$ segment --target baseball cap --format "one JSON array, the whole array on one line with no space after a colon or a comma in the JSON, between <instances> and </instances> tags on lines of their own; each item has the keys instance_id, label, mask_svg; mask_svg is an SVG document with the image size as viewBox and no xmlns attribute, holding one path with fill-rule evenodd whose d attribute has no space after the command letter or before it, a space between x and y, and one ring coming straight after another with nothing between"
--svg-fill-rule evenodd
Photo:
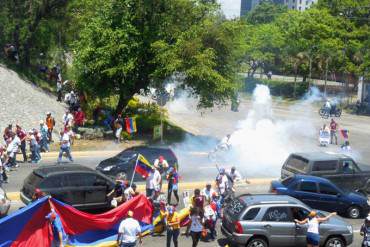
<instances>
[{"instance_id":1,"label":"baseball cap","mask_svg":"<svg viewBox=\"0 0 370 247\"><path fill-rule=\"evenodd\" d=\"M164 158L161 154L161 156L159 156L159 160L161 163L164 159Z\"/></svg>"}]
</instances>

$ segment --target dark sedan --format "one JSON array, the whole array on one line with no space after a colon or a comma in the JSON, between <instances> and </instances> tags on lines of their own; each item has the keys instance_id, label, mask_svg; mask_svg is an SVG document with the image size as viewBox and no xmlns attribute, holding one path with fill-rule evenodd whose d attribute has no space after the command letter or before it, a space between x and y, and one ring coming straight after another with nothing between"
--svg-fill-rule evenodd
<instances>
[{"instance_id":1,"label":"dark sedan","mask_svg":"<svg viewBox=\"0 0 370 247\"><path fill-rule=\"evenodd\" d=\"M292 196L300 200L311 207L322 210L332 212L334 211L352 218L358 218L361 216L365 216L369 211L369 201L363 194L342 190L330 181L324 178L312 176L300 175L296 175L280 181L272 181L270 190L275 193Z\"/></svg>"},{"instance_id":2,"label":"dark sedan","mask_svg":"<svg viewBox=\"0 0 370 247\"><path fill-rule=\"evenodd\" d=\"M96 168L100 172L109 176L114 177L118 174L125 174L128 179L131 179L133 172L134 172L135 164L138 154L142 155L153 165L155 160L160 156L163 156L170 166L174 166L178 169L178 162L177 158L174 153L170 148L158 147L139 146L126 149L120 153L113 157L105 160L100 163ZM144 179L139 175L135 173L134 181L139 181Z\"/></svg>"},{"instance_id":3,"label":"dark sedan","mask_svg":"<svg viewBox=\"0 0 370 247\"><path fill-rule=\"evenodd\" d=\"M36 169L25 179L21 192L21 200L26 204L31 202L37 188L45 194L49 195L63 202L82 210L87 210L106 209L110 208L110 203L106 195L114 188L114 182L108 177L90 168L74 164L68 164L64 165L58 165L42 166Z\"/></svg>"}]
</instances>

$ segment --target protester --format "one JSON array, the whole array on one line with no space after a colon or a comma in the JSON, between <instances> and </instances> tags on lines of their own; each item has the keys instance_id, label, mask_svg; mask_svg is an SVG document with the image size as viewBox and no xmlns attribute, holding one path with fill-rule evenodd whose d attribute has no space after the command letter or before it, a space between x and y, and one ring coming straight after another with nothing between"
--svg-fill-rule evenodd
<instances>
[{"instance_id":1,"label":"protester","mask_svg":"<svg viewBox=\"0 0 370 247\"><path fill-rule=\"evenodd\" d=\"M36 138L34 130L30 130L28 133L28 139L30 147L31 155L31 163L37 163L41 160L40 151L39 145Z\"/></svg>"},{"instance_id":2,"label":"protester","mask_svg":"<svg viewBox=\"0 0 370 247\"><path fill-rule=\"evenodd\" d=\"M169 247L171 246L171 240L173 240L174 246L177 247L178 247L178 239L180 232L180 220L177 212L176 211L174 206L169 206L168 209L166 216L167 234L167 242L166 246Z\"/></svg>"},{"instance_id":3,"label":"protester","mask_svg":"<svg viewBox=\"0 0 370 247\"><path fill-rule=\"evenodd\" d=\"M155 159L154 163L154 167L158 170L161 175L166 172L166 171L169 167L168 162L163 158L165 157L161 155L156 159Z\"/></svg>"},{"instance_id":4,"label":"protester","mask_svg":"<svg viewBox=\"0 0 370 247\"><path fill-rule=\"evenodd\" d=\"M178 189L178 185L179 177L178 173L175 167L170 167L167 172L167 176L166 176L168 183L168 194L167 201L168 199L168 204L171 204L171 200L172 192L173 192L177 202L176 201L176 206L179 202Z\"/></svg>"},{"instance_id":5,"label":"protester","mask_svg":"<svg viewBox=\"0 0 370 247\"><path fill-rule=\"evenodd\" d=\"M141 232L141 228L139 222L133 218L133 213L132 211L128 211L127 216L127 218L122 221L119 226L117 240L117 246L122 247L132 247L136 246L136 243L139 238L139 242L141 245L141 237L142 239Z\"/></svg>"},{"instance_id":6,"label":"protester","mask_svg":"<svg viewBox=\"0 0 370 247\"><path fill-rule=\"evenodd\" d=\"M337 132L338 124L333 120L335 119L331 119L330 126L330 144L334 144L333 139L335 139L335 145L339 144L337 142Z\"/></svg>"},{"instance_id":7,"label":"protester","mask_svg":"<svg viewBox=\"0 0 370 247\"><path fill-rule=\"evenodd\" d=\"M73 116L70 112L69 110L66 110L64 115L63 116L62 121L63 119L63 124L65 128L69 126L73 126L73 122L74 120Z\"/></svg>"},{"instance_id":8,"label":"protester","mask_svg":"<svg viewBox=\"0 0 370 247\"><path fill-rule=\"evenodd\" d=\"M121 141L121 134L123 129L124 123L122 117L121 113L120 115L119 113L117 117L114 121L115 134L117 143L120 143Z\"/></svg>"},{"instance_id":9,"label":"protester","mask_svg":"<svg viewBox=\"0 0 370 247\"><path fill-rule=\"evenodd\" d=\"M366 236L368 236L370 232L370 215L368 215L365 219L365 220L361 227L360 231L360 235L363 236L363 242L364 244L366 240L367 242Z\"/></svg>"},{"instance_id":10,"label":"protester","mask_svg":"<svg viewBox=\"0 0 370 247\"><path fill-rule=\"evenodd\" d=\"M46 216L46 219L48 219L51 225L53 233L53 241L52 246L59 247L63 247L64 245L68 240L67 236L65 232L61 221L59 216L55 211L53 208L50 213Z\"/></svg>"},{"instance_id":11,"label":"protester","mask_svg":"<svg viewBox=\"0 0 370 247\"><path fill-rule=\"evenodd\" d=\"M58 80L57 83L57 100L58 102L62 102L62 92L63 86L62 82Z\"/></svg>"},{"instance_id":12,"label":"protester","mask_svg":"<svg viewBox=\"0 0 370 247\"><path fill-rule=\"evenodd\" d=\"M62 161L63 152L64 153L66 153L68 159L72 162L73 162L73 159L71 155L71 140L69 134L64 130L63 129L60 133L60 150L58 158L58 163L61 163Z\"/></svg>"},{"instance_id":13,"label":"protester","mask_svg":"<svg viewBox=\"0 0 370 247\"><path fill-rule=\"evenodd\" d=\"M315 211L311 211L307 218L302 221L301 221L297 219L293 220L298 224L303 225L307 223L308 224L307 235L306 240L307 238L307 247L318 247L319 245L320 239L319 228L319 224L328 220L328 219L336 214L335 212L329 214L325 217L318 217L316 212Z\"/></svg>"},{"instance_id":14,"label":"protester","mask_svg":"<svg viewBox=\"0 0 370 247\"><path fill-rule=\"evenodd\" d=\"M119 178L116 178L116 181L115 186L112 191L107 194L107 195L108 198L112 197L111 203L112 207L116 207L123 202L124 193L127 187L127 182Z\"/></svg>"},{"instance_id":15,"label":"protester","mask_svg":"<svg viewBox=\"0 0 370 247\"><path fill-rule=\"evenodd\" d=\"M201 234L203 230L203 220L200 214L200 211L198 207L195 207L191 209L190 216L190 221L187 228L186 232L186 236L189 237L189 231L192 238L192 247L196 247L198 244L201 237Z\"/></svg>"},{"instance_id":16,"label":"protester","mask_svg":"<svg viewBox=\"0 0 370 247\"><path fill-rule=\"evenodd\" d=\"M85 114L82 110L80 106L77 111L74 114L75 125L78 127L80 127L84 126L86 120L85 115Z\"/></svg>"},{"instance_id":17,"label":"protester","mask_svg":"<svg viewBox=\"0 0 370 247\"><path fill-rule=\"evenodd\" d=\"M20 146L23 157L23 162L26 163L27 161L26 145L27 135L26 131L24 131L17 123L16 128L16 134L20 140L21 141L21 145Z\"/></svg>"},{"instance_id":18,"label":"protester","mask_svg":"<svg viewBox=\"0 0 370 247\"><path fill-rule=\"evenodd\" d=\"M41 120L40 123L40 130L39 132L41 136L40 141L40 151L43 152L49 152L49 147L48 128L45 124L43 120Z\"/></svg>"},{"instance_id":19,"label":"protester","mask_svg":"<svg viewBox=\"0 0 370 247\"><path fill-rule=\"evenodd\" d=\"M12 137L13 132L12 128L12 124L10 124L4 129L3 138L6 143L9 139L10 138Z\"/></svg>"},{"instance_id":20,"label":"protester","mask_svg":"<svg viewBox=\"0 0 370 247\"><path fill-rule=\"evenodd\" d=\"M136 184L132 184L132 185L124 190L124 193L125 201L128 201L135 197L138 193L136 190L137 188Z\"/></svg>"},{"instance_id":21,"label":"protester","mask_svg":"<svg viewBox=\"0 0 370 247\"><path fill-rule=\"evenodd\" d=\"M227 172L227 173L231 179L233 183L236 182L241 181L243 179L242 175L238 172L234 166Z\"/></svg>"},{"instance_id":22,"label":"protester","mask_svg":"<svg viewBox=\"0 0 370 247\"><path fill-rule=\"evenodd\" d=\"M161 176L158 170L153 167L149 175L146 179L146 196L150 198L151 198L154 196L156 191L160 191Z\"/></svg>"},{"instance_id":23,"label":"protester","mask_svg":"<svg viewBox=\"0 0 370 247\"><path fill-rule=\"evenodd\" d=\"M201 194L205 197L205 199L209 204L211 201L211 197L214 192L215 192L213 188L212 187L211 183L207 183L205 188L203 189Z\"/></svg>"},{"instance_id":24,"label":"protester","mask_svg":"<svg viewBox=\"0 0 370 247\"><path fill-rule=\"evenodd\" d=\"M15 168L19 167L16 162L16 156L18 152L18 148L19 148L21 144L21 140L19 138L16 134L12 132L10 138L7 140L11 139L11 142L8 144L7 149L7 154L8 160L7 158L6 166Z\"/></svg>"},{"instance_id":25,"label":"protester","mask_svg":"<svg viewBox=\"0 0 370 247\"><path fill-rule=\"evenodd\" d=\"M194 208L199 208L200 215L203 217L203 215L204 211L203 211L205 204L205 197L202 195L201 194L199 189L195 189L194 192L194 194L191 200L192 206Z\"/></svg>"},{"instance_id":26,"label":"protester","mask_svg":"<svg viewBox=\"0 0 370 247\"><path fill-rule=\"evenodd\" d=\"M223 198L225 197L227 193L230 188L229 187L229 180L226 173L224 168L221 168L220 167L218 176L216 178L216 183L218 190L219 195Z\"/></svg>"},{"instance_id":27,"label":"protester","mask_svg":"<svg viewBox=\"0 0 370 247\"><path fill-rule=\"evenodd\" d=\"M210 231L210 239L214 241L217 235L216 228L217 215L216 211L211 205L207 205L204 209L204 222L205 228L209 229Z\"/></svg>"},{"instance_id":28,"label":"protester","mask_svg":"<svg viewBox=\"0 0 370 247\"><path fill-rule=\"evenodd\" d=\"M0 179L0 185L1 187L1 183L8 183L8 177L6 173L6 168L3 163L3 156L6 149L1 145L0 146L0 176L1 174Z\"/></svg>"},{"instance_id":29,"label":"protester","mask_svg":"<svg viewBox=\"0 0 370 247\"><path fill-rule=\"evenodd\" d=\"M53 140L52 136L53 130L55 126L55 121L54 117L52 117L50 112L47 112L47 116L45 122L48 129L48 136L49 142L53 142Z\"/></svg>"},{"instance_id":30,"label":"protester","mask_svg":"<svg viewBox=\"0 0 370 247\"><path fill-rule=\"evenodd\" d=\"M35 201L45 196L45 194L38 188L36 188L34 194L32 196L32 201Z\"/></svg>"}]
</instances>

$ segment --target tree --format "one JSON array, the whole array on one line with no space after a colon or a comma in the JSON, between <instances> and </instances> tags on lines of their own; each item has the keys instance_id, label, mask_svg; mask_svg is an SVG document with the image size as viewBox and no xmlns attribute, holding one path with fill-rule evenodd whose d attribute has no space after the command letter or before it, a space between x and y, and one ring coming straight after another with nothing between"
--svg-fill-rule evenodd
<instances>
[{"instance_id":1,"label":"tree","mask_svg":"<svg viewBox=\"0 0 370 247\"><path fill-rule=\"evenodd\" d=\"M269 0L263 0L252 10L250 11L246 17L246 21L250 24L256 25L257 24L264 24L273 22L279 16L284 13L288 10L287 6L282 4L275 4L273 1Z\"/></svg>"},{"instance_id":2,"label":"tree","mask_svg":"<svg viewBox=\"0 0 370 247\"><path fill-rule=\"evenodd\" d=\"M100 6L84 24L77 41L74 46L76 78L78 87L94 97L104 98L114 95L118 95L117 111L121 111L125 106L131 97L142 89L147 89L150 84L160 88L165 79L175 74L181 74L183 79L182 86L191 89L200 99L200 106L208 107L218 103L222 103L230 98L235 87L235 71L237 71L237 58L235 41L239 34L238 23L224 20L218 14L217 4L199 1L175 0L159 0L147 1L141 0L113 1L93 0Z\"/></svg>"}]
</instances>

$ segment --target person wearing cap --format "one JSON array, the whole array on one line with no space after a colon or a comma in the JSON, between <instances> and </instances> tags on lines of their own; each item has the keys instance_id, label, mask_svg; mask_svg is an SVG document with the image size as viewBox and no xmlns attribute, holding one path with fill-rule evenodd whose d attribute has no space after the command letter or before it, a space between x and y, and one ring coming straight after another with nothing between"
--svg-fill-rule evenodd
<instances>
[{"instance_id":1,"label":"person wearing cap","mask_svg":"<svg viewBox=\"0 0 370 247\"><path fill-rule=\"evenodd\" d=\"M167 176L166 176L168 183L168 197L167 195L168 204L171 204L171 200L172 192L173 192L177 202L176 205L179 203L178 189L178 185L179 177L178 173L175 167L170 167L167 172Z\"/></svg>"},{"instance_id":2,"label":"person wearing cap","mask_svg":"<svg viewBox=\"0 0 370 247\"><path fill-rule=\"evenodd\" d=\"M139 222L133 218L133 213L132 211L128 211L127 216L127 218L122 221L119 226L117 240L117 246L122 247L132 247L136 246L138 239L140 244L141 242L141 228Z\"/></svg>"},{"instance_id":3,"label":"person wearing cap","mask_svg":"<svg viewBox=\"0 0 370 247\"><path fill-rule=\"evenodd\" d=\"M213 193L215 193L215 191L212 187L211 183L208 182L206 185L206 186L201 192L201 193L205 198L205 200L209 203L211 202L211 198Z\"/></svg>"},{"instance_id":4,"label":"person wearing cap","mask_svg":"<svg viewBox=\"0 0 370 247\"><path fill-rule=\"evenodd\" d=\"M37 200L45 196L45 194L38 188L36 188L32 196L32 202Z\"/></svg>"},{"instance_id":5,"label":"person wearing cap","mask_svg":"<svg viewBox=\"0 0 370 247\"><path fill-rule=\"evenodd\" d=\"M23 130L20 125L17 124L16 127L16 134L20 140L21 142L20 148L23 156L23 162L26 163L27 161L26 144L27 135L26 131Z\"/></svg>"},{"instance_id":6,"label":"person wearing cap","mask_svg":"<svg viewBox=\"0 0 370 247\"><path fill-rule=\"evenodd\" d=\"M67 236L65 232L61 221L59 216L55 211L54 209L51 209L51 211L45 218L49 220L49 222L51 225L53 233L53 237L54 235L52 246L59 247L63 247L64 245L68 240Z\"/></svg>"},{"instance_id":7,"label":"person wearing cap","mask_svg":"<svg viewBox=\"0 0 370 247\"><path fill-rule=\"evenodd\" d=\"M41 136L40 141L40 151L49 152L48 135L48 129L43 120L40 120L40 128L39 132Z\"/></svg>"},{"instance_id":8,"label":"person wearing cap","mask_svg":"<svg viewBox=\"0 0 370 247\"><path fill-rule=\"evenodd\" d=\"M52 136L53 130L55 126L55 121L54 117L52 117L50 112L47 112L46 115L47 115L45 121L46 125L48 129L48 136L49 142L53 142Z\"/></svg>"},{"instance_id":9,"label":"person wearing cap","mask_svg":"<svg viewBox=\"0 0 370 247\"><path fill-rule=\"evenodd\" d=\"M171 246L171 240L173 240L174 246L177 247L178 247L178 239L180 232L180 220L177 212L174 206L169 206L166 215L167 237L166 246L169 247Z\"/></svg>"},{"instance_id":10,"label":"person wearing cap","mask_svg":"<svg viewBox=\"0 0 370 247\"><path fill-rule=\"evenodd\" d=\"M168 162L163 158L165 157L161 155L156 159L155 159L154 163L154 167L158 170L161 175L169 168Z\"/></svg>"},{"instance_id":11,"label":"person wearing cap","mask_svg":"<svg viewBox=\"0 0 370 247\"><path fill-rule=\"evenodd\" d=\"M62 130L60 134L61 134L60 139L60 149L58 159L58 161L56 162L61 163L62 161L63 152L64 153L66 153L67 157L70 161L71 162L73 162L73 158L72 158L70 146L71 146L71 142L70 137L66 130Z\"/></svg>"},{"instance_id":12,"label":"person wearing cap","mask_svg":"<svg viewBox=\"0 0 370 247\"><path fill-rule=\"evenodd\" d=\"M301 221L297 219L293 220L298 224L302 225L307 223L308 225L307 233L306 237L307 243L307 247L319 247L320 237L319 231L319 227L320 223L327 221L329 218L337 214L336 212L331 213L329 214L325 217L320 217L318 216L316 211L311 211L308 216L308 217Z\"/></svg>"}]
</instances>

